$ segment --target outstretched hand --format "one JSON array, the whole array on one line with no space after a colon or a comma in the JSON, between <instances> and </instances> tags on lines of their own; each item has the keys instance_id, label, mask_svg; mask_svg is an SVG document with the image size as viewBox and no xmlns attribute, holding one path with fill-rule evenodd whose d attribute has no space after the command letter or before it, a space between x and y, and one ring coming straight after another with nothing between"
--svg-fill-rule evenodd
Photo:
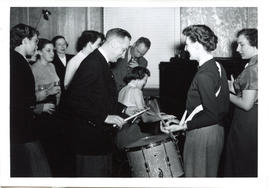
<instances>
[{"instance_id":1,"label":"outstretched hand","mask_svg":"<svg viewBox=\"0 0 270 188\"><path fill-rule=\"evenodd\" d=\"M170 119L172 120L168 120L164 126L161 122L160 126L160 130L165 133L168 134L171 132L174 132L183 130L187 129L187 126L185 122L180 122L179 120L175 119Z\"/></svg>"},{"instance_id":2,"label":"outstretched hand","mask_svg":"<svg viewBox=\"0 0 270 188\"><path fill-rule=\"evenodd\" d=\"M168 114L161 112L160 115L162 120L169 120L176 119L176 116Z\"/></svg>"},{"instance_id":3,"label":"outstretched hand","mask_svg":"<svg viewBox=\"0 0 270 188\"><path fill-rule=\"evenodd\" d=\"M116 127L121 129L123 125L124 123L125 125L125 123L124 119L119 116L115 115L108 115L105 120L105 123L110 124L114 125L112 126L116 126Z\"/></svg>"}]
</instances>

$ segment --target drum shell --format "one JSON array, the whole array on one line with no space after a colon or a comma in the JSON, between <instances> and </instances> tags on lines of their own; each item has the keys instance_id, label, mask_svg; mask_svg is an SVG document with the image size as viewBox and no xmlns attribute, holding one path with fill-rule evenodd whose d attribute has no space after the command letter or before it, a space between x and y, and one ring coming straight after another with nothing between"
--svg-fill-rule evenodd
<instances>
[{"instance_id":1,"label":"drum shell","mask_svg":"<svg viewBox=\"0 0 270 188\"><path fill-rule=\"evenodd\" d=\"M130 167L131 167L131 172L133 177L181 177L184 173L182 166L181 159L178 148L172 140L168 139L164 139L155 143L150 143L144 146L135 148L128 148L126 149Z\"/></svg>"}]
</instances>

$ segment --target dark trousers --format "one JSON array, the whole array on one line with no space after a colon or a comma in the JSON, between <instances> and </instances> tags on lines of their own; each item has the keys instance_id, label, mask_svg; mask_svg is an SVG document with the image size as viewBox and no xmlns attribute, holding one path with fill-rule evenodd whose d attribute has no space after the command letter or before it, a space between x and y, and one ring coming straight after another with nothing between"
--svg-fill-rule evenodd
<instances>
[{"instance_id":1,"label":"dark trousers","mask_svg":"<svg viewBox=\"0 0 270 188\"><path fill-rule=\"evenodd\" d=\"M34 141L36 142L30 142L22 144L12 144L11 147L11 177L50 177L52 176L50 168L45 154L41 145L38 141Z\"/></svg>"},{"instance_id":2,"label":"dark trousers","mask_svg":"<svg viewBox=\"0 0 270 188\"><path fill-rule=\"evenodd\" d=\"M74 177L75 175L74 155L70 148L68 143L65 140L63 135L58 135L56 136L52 136L41 140L41 143L43 147L47 157L49 164L51 168L53 178L54 177Z\"/></svg>"},{"instance_id":3,"label":"dark trousers","mask_svg":"<svg viewBox=\"0 0 270 188\"><path fill-rule=\"evenodd\" d=\"M112 177L112 154L109 154L105 155L76 155L76 176L79 177Z\"/></svg>"}]
</instances>

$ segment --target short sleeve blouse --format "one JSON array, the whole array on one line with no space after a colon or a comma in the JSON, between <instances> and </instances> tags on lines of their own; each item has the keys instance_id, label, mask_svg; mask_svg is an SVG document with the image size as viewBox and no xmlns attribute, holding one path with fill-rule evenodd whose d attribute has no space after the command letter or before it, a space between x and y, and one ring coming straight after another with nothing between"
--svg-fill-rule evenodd
<instances>
[{"instance_id":1,"label":"short sleeve blouse","mask_svg":"<svg viewBox=\"0 0 270 188\"><path fill-rule=\"evenodd\" d=\"M245 90L258 90L258 59L257 55L253 57L252 57L249 62L245 69L242 72L234 82L234 85L236 93L238 96L242 96L242 91Z\"/></svg>"},{"instance_id":2,"label":"short sleeve blouse","mask_svg":"<svg viewBox=\"0 0 270 188\"><path fill-rule=\"evenodd\" d=\"M143 109L145 106L145 102L144 102L142 90L134 86L129 83L129 84L125 86L125 87L120 90L118 97L118 102L119 102L129 107L133 106L134 107L138 107L136 108Z\"/></svg>"}]
</instances>

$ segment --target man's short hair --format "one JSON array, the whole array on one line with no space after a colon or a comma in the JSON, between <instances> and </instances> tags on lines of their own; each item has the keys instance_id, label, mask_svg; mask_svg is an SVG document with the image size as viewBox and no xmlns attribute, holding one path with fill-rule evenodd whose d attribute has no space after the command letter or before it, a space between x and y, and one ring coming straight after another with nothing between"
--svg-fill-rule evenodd
<instances>
[{"instance_id":1,"label":"man's short hair","mask_svg":"<svg viewBox=\"0 0 270 188\"><path fill-rule=\"evenodd\" d=\"M21 45L22 44L22 40L25 38L31 39L34 35L39 35L39 32L34 28L28 25L20 23L11 28L10 33L10 48L13 49L16 47Z\"/></svg>"},{"instance_id":2,"label":"man's short hair","mask_svg":"<svg viewBox=\"0 0 270 188\"><path fill-rule=\"evenodd\" d=\"M98 38L100 38L103 42L105 38L103 34L99 32L92 30L86 30L84 31L83 31L77 42L76 50L79 52L81 50L86 46L88 42L95 43Z\"/></svg>"},{"instance_id":3,"label":"man's short hair","mask_svg":"<svg viewBox=\"0 0 270 188\"><path fill-rule=\"evenodd\" d=\"M135 43L136 47L137 46L142 43L149 49L151 45L151 41L147 38L145 37L141 37L138 39L137 40Z\"/></svg>"},{"instance_id":4,"label":"man's short hair","mask_svg":"<svg viewBox=\"0 0 270 188\"><path fill-rule=\"evenodd\" d=\"M110 29L106 34L106 40L109 40L110 38L116 36L114 37L118 37L124 39L126 37L128 37L131 41L131 36L129 32L123 29L119 28L112 28L114 29Z\"/></svg>"}]
</instances>

